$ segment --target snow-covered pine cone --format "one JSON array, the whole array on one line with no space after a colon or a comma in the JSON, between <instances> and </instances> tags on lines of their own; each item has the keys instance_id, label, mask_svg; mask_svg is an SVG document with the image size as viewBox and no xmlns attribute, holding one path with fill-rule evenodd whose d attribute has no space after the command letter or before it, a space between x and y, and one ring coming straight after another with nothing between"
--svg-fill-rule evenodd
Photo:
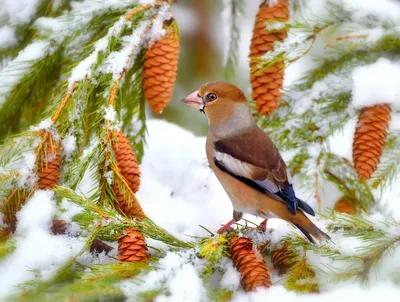
<instances>
[{"instance_id":1,"label":"snow-covered pine cone","mask_svg":"<svg viewBox=\"0 0 400 302\"><path fill-rule=\"evenodd\" d=\"M118 240L118 261L130 262L135 261L144 263L148 263L149 257L147 251L147 245L145 240L143 236L139 231L134 229L135 228L128 227L120 237Z\"/></svg>"},{"instance_id":2,"label":"snow-covered pine cone","mask_svg":"<svg viewBox=\"0 0 400 302\"><path fill-rule=\"evenodd\" d=\"M178 34L175 32L173 22L176 21L172 18L164 22L164 27L167 32L162 38L158 40L150 47L145 52L145 57L143 77L144 77L143 83L145 92L145 97L149 102L150 107L155 114L160 114L169 102L171 98L176 78L180 48Z\"/></svg>"},{"instance_id":3,"label":"snow-covered pine cone","mask_svg":"<svg viewBox=\"0 0 400 302\"><path fill-rule=\"evenodd\" d=\"M46 143L45 152L41 154L41 157L38 161L37 173L39 178L37 183L38 189L49 190L53 189L57 185L59 177L60 172L61 160L61 151L60 144L53 139L50 134Z\"/></svg>"},{"instance_id":4,"label":"snow-covered pine cone","mask_svg":"<svg viewBox=\"0 0 400 302\"><path fill-rule=\"evenodd\" d=\"M246 292L253 291L259 287L271 287L271 282L266 263L262 256L258 250L253 249L253 244L252 240L248 238L235 236L232 240L230 246L230 252L234 267L239 271L241 276L240 278L241 284L243 288Z\"/></svg>"},{"instance_id":5,"label":"snow-covered pine cone","mask_svg":"<svg viewBox=\"0 0 400 302\"><path fill-rule=\"evenodd\" d=\"M268 23L287 21L289 17L289 12L287 0L278 0L276 4L270 7L265 1L262 3L256 17L250 48L250 66L252 70L258 66L257 58L264 55L268 52L272 50L276 41L283 41L287 36L287 29L282 29L270 31L265 28ZM252 73L250 79L252 86L252 99L256 101L256 108L260 114L271 114L276 108L281 96L280 91L283 85L285 64L282 62L278 62L262 71L257 71Z\"/></svg>"},{"instance_id":6,"label":"snow-covered pine cone","mask_svg":"<svg viewBox=\"0 0 400 302\"><path fill-rule=\"evenodd\" d=\"M278 274L278 275L282 275L286 273L293 265L295 261L297 256L296 252L290 249L286 243L285 243L280 246L274 249L271 254L271 261Z\"/></svg>"},{"instance_id":7,"label":"snow-covered pine cone","mask_svg":"<svg viewBox=\"0 0 400 302\"><path fill-rule=\"evenodd\" d=\"M390 120L391 118L391 107L387 103L365 108L360 112L354 135L353 144L353 162L360 180L364 181L370 178L377 168L384 147Z\"/></svg>"}]
</instances>

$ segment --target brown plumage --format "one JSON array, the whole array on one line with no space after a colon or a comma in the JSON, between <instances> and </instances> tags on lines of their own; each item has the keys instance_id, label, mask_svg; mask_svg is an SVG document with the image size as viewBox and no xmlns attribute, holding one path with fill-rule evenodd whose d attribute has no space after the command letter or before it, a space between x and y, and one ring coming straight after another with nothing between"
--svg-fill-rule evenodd
<instances>
[{"instance_id":1,"label":"brown plumage","mask_svg":"<svg viewBox=\"0 0 400 302\"><path fill-rule=\"evenodd\" d=\"M253 291L260 287L264 287L269 288L271 285L270 277L268 271L265 261L262 256L258 250L253 249L253 244L252 240L248 238L235 236L231 242L230 248L230 252L234 267L240 272L240 282L243 288L246 292Z\"/></svg>"},{"instance_id":2,"label":"brown plumage","mask_svg":"<svg viewBox=\"0 0 400 302\"><path fill-rule=\"evenodd\" d=\"M353 144L353 159L354 165L360 180L364 181L370 178L377 168L384 147L390 120L391 118L391 107L387 104L382 104L362 109L359 115L354 135Z\"/></svg>"},{"instance_id":3,"label":"brown plumage","mask_svg":"<svg viewBox=\"0 0 400 302\"><path fill-rule=\"evenodd\" d=\"M59 177L60 172L61 160L61 154L60 143L54 140L50 134L46 142L46 146L44 150L40 155L38 162L37 173L39 178L37 184L38 189L49 190L53 189L57 185Z\"/></svg>"},{"instance_id":4,"label":"brown plumage","mask_svg":"<svg viewBox=\"0 0 400 302\"><path fill-rule=\"evenodd\" d=\"M193 93L184 100L185 103L203 111L207 115L209 126L209 131L206 144L206 152L210 166L230 198L236 214L233 219L228 225L241 218L240 214L244 212L266 218L278 217L294 224L311 241L328 239L329 237L311 222L304 213L314 214L313 210L304 202L296 198L285 164L277 149L265 132L258 127L256 123L243 93L234 85L221 81L205 83L199 90Z\"/></svg>"},{"instance_id":5,"label":"brown plumage","mask_svg":"<svg viewBox=\"0 0 400 302\"><path fill-rule=\"evenodd\" d=\"M250 49L250 66L252 70L250 81L252 85L252 97L256 102L256 107L259 113L264 114L270 114L275 110L280 99L280 90L283 86L284 74L284 70L285 66L283 62L279 62L263 70L257 70L258 58L273 50L275 42L283 41L287 36L287 29L282 29L271 31L265 29L268 23L287 21L289 16L288 4L286 0L278 0L276 4L270 7L265 1L261 5L256 17Z\"/></svg>"},{"instance_id":6,"label":"brown plumage","mask_svg":"<svg viewBox=\"0 0 400 302\"><path fill-rule=\"evenodd\" d=\"M180 48L178 35L174 30L173 22L175 22L174 19L170 19L164 22L164 27L167 31L166 35L157 41L150 47L146 50L143 77L143 82L145 93L145 97L149 102L150 107L155 114L161 113L170 100L172 95L176 78Z\"/></svg>"},{"instance_id":7,"label":"brown plumage","mask_svg":"<svg viewBox=\"0 0 400 302\"><path fill-rule=\"evenodd\" d=\"M118 261L130 262L135 261L144 263L148 263L149 259L147 251L147 245L145 240L142 234L137 230L133 228L128 227L120 237L118 240Z\"/></svg>"}]
</instances>

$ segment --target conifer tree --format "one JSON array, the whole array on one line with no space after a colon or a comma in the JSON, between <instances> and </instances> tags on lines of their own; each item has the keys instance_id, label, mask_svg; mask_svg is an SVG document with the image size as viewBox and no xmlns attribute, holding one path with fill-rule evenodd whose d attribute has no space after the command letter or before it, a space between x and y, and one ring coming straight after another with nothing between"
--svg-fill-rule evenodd
<instances>
[{"instance_id":1,"label":"conifer tree","mask_svg":"<svg viewBox=\"0 0 400 302\"><path fill-rule=\"evenodd\" d=\"M178 266L197 274L209 300L227 301L239 293L281 285L290 291L317 294L330 282L357 281L368 284L387 278L398 284L400 264L393 260L392 270L380 270L380 264L389 261L400 245L399 223L383 208L385 198L397 199L390 191L400 182L400 132L389 125L389 121L397 118L400 100L392 84L394 75L400 75L400 41L399 20L392 20L379 11L363 9L361 14L349 0L325 0L325 14L310 13L310 0L261 0L258 12L253 17L255 23L249 51L251 103L257 123L268 133L281 151L292 155L287 165L295 181L318 207L317 221L334 241L312 245L293 229L284 234L273 229L262 233L248 224L237 223L231 234L217 235L205 228L212 235L179 239L150 219L136 194L142 182L140 168L146 145L146 105L156 114L161 113L171 100L181 55L179 25L170 8L181 4L171 0L147 1L143 0L107 1L38 0L32 16L24 20L12 20L0 13L0 25L15 34L15 39L0 47L0 206L2 221L0 225L0 265L16 255L18 236L24 236L27 228L18 224L20 213L36 204L51 204L56 210L50 214L48 229L52 236L66 236L79 246L58 265L51 276L45 270L36 272L28 282L20 284L10 297L31 300L86 300L140 298L149 299L172 294L161 268L172 256L183 260ZM234 81L239 58L239 39L242 34L243 0L225 1L231 20L226 64L223 75ZM336 154L331 147L332 138L354 120L354 136L349 158ZM285 85L285 70L304 59L313 60L312 66L295 84ZM88 251L95 257L108 254L107 261L88 265L79 260ZM140 281L160 273L156 288L140 291ZM330 204L323 192L329 185L342 197ZM365 75L376 78L372 87L388 87L387 91L368 91ZM65 220L65 204L72 204L81 210ZM348 237L358 244L351 253L341 245ZM123 282L137 283L135 297L124 289ZM237 284L228 286L224 282L228 274L237 274ZM79 188L88 178L93 183L90 191L84 193ZM151 246L160 241L162 248Z\"/></svg>"}]
</instances>

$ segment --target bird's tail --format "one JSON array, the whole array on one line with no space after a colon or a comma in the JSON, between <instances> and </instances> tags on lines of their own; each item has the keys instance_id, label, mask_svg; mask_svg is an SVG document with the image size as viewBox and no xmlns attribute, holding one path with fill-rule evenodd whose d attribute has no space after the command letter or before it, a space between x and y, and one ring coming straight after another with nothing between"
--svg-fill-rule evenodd
<instances>
[{"instance_id":1,"label":"bird's tail","mask_svg":"<svg viewBox=\"0 0 400 302\"><path fill-rule=\"evenodd\" d=\"M319 241L330 240L330 237L325 233L321 230L314 224L310 221L311 227L312 228L311 232L307 231L305 228L298 224L295 224L295 225L305 236L311 243L316 244L315 238L316 239Z\"/></svg>"},{"instance_id":2,"label":"bird's tail","mask_svg":"<svg viewBox=\"0 0 400 302\"><path fill-rule=\"evenodd\" d=\"M281 200L275 199L265 194L259 194L258 201L258 205L261 216L268 217L270 212L271 213L282 219L295 225L307 238L310 242L315 243L318 241L330 240L330 237L318 228L304 213L301 209L297 209L297 210L294 216L288 209L286 203Z\"/></svg>"}]
</instances>

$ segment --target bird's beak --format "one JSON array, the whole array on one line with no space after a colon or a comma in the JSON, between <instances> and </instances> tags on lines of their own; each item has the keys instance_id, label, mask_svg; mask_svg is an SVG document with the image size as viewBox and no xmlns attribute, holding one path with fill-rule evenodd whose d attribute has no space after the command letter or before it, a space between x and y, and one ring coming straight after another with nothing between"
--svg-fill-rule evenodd
<instances>
[{"instance_id":1,"label":"bird's beak","mask_svg":"<svg viewBox=\"0 0 400 302\"><path fill-rule=\"evenodd\" d=\"M184 99L181 101L186 104L202 111L203 111L204 108L204 104L202 99L198 93L198 91L196 91L192 93Z\"/></svg>"}]
</instances>

